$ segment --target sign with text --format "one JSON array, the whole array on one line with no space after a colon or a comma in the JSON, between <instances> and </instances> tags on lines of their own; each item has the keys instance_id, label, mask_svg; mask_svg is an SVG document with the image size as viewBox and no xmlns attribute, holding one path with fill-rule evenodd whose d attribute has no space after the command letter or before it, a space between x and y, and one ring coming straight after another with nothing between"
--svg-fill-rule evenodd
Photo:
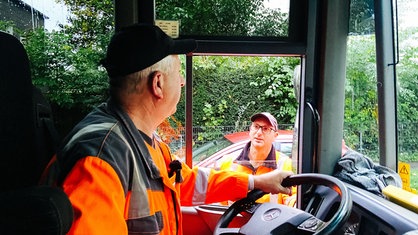
<instances>
[{"instance_id":1,"label":"sign with text","mask_svg":"<svg viewBox=\"0 0 418 235\"><path fill-rule=\"evenodd\" d=\"M179 36L179 21L160 20L156 20L155 22L157 26L161 28L166 34L173 38L178 38Z\"/></svg>"}]
</instances>

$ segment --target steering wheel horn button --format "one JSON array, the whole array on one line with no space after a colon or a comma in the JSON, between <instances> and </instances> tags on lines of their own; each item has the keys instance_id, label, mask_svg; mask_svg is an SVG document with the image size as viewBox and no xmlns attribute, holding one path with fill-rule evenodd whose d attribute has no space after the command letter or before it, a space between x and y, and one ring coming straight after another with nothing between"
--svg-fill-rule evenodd
<instances>
[{"instance_id":1,"label":"steering wheel horn button","mask_svg":"<svg viewBox=\"0 0 418 235\"><path fill-rule=\"evenodd\" d=\"M312 217L306 220L301 224L300 224L298 228L304 230L311 231L313 232L317 230L319 225L323 222L314 217Z\"/></svg>"},{"instance_id":2,"label":"steering wheel horn button","mask_svg":"<svg viewBox=\"0 0 418 235\"><path fill-rule=\"evenodd\" d=\"M264 221L270 221L278 217L279 217L279 216L281 212L281 210L277 208L274 208L267 210L263 215L262 217Z\"/></svg>"}]
</instances>

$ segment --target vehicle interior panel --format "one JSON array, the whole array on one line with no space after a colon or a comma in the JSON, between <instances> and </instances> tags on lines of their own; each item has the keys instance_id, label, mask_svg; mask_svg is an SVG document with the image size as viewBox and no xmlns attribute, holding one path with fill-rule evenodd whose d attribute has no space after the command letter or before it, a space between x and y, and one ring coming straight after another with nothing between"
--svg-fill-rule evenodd
<instances>
[{"instance_id":1,"label":"vehicle interior panel","mask_svg":"<svg viewBox=\"0 0 418 235\"><path fill-rule=\"evenodd\" d=\"M385 235L394 234L413 234L418 231L418 214L408 210L379 196L354 186L346 184L350 192L353 203L351 213L348 219L336 234L362 234L360 235L375 234ZM212 205L205 205L193 207L186 207L182 208L183 215L188 227L184 234L194 234L189 231L198 231L192 229L198 229L200 234L213 234L216 223L228 207L214 204ZM338 194L333 190L324 186L317 186L304 197L309 199L304 210L310 212L316 217L324 221L328 221L335 212L340 200ZM248 218L244 212L233 220L229 226L234 227L239 227L247 222Z\"/></svg>"},{"instance_id":2,"label":"vehicle interior panel","mask_svg":"<svg viewBox=\"0 0 418 235\"><path fill-rule=\"evenodd\" d=\"M217 222L218 222L223 213L229 208L226 206L215 204L210 205L205 205L190 207L182 207L183 223L184 235L191 234L208 235L212 235ZM248 218L242 215L238 215L231 223L231 226L240 227L248 221Z\"/></svg>"},{"instance_id":3,"label":"vehicle interior panel","mask_svg":"<svg viewBox=\"0 0 418 235\"><path fill-rule=\"evenodd\" d=\"M349 188L353 203L352 211L349 218L338 234L382 234L405 234L406 232L413 231L418 229L418 214L408 210L381 197L373 194L367 191L351 185L346 184ZM321 186L315 188L314 196L309 196L310 199L305 211L313 212L316 217L327 220L330 213L332 216L335 205L332 204L338 203L338 198L336 193L328 188ZM332 195L335 195L334 200Z\"/></svg>"},{"instance_id":4,"label":"vehicle interior panel","mask_svg":"<svg viewBox=\"0 0 418 235\"><path fill-rule=\"evenodd\" d=\"M356 233L347 233L350 234L404 234L408 232L414 231L418 232L418 214L406 209L379 196L373 194L367 191L351 185L348 186L350 190L353 202L353 210L350 218L346 224L346 228L351 228L356 230Z\"/></svg>"},{"instance_id":5,"label":"vehicle interior panel","mask_svg":"<svg viewBox=\"0 0 418 235\"><path fill-rule=\"evenodd\" d=\"M322 186L317 186L311 190L314 192L307 192L303 198L307 198L310 200L305 204L307 205L304 210L314 215L318 218L325 221L329 219L327 215L331 215L336 212L333 211L340 201L338 193L326 187Z\"/></svg>"}]
</instances>

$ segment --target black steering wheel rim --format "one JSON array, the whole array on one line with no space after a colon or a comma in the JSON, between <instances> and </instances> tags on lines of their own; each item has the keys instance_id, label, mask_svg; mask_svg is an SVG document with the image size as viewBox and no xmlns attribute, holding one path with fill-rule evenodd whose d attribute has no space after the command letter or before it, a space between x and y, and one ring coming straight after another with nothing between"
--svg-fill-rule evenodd
<instances>
[{"instance_id":1,"label":"black steering wheel rim","mask_svg":"<svg viewBox=\"0 0 418 235\"><path fill-rule=\"evenodd\" d=\"M340 197L340 204L333 216L324 224L326 225L312 234L318 235L331 234L340 228L341 228L349 216L352 208L352 202L350 193L344 183L334 177L328 175L311 173L294 175L293 175L283 180L282 185L287 187L305 184L316 185L323 185L332 189L338 193ZM230 206L224 213L219 220L215 228L214 235L223 234L219 231L226 229L234 217L247 208L255 203L256 200L266 194L266 193L260 190L253 190L248 193L247 197L237 201ZM236 230L231 230L233 234Z\"/></svg>"}]
</instances>

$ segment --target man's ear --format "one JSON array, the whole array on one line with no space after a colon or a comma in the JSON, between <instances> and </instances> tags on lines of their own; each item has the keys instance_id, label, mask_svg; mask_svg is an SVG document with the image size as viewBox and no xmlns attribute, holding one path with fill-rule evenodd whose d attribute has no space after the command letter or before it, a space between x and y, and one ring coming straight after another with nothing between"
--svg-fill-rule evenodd
<instances>
[{"instance_id":1,"label":"man's ear","mask_svg":"<svg viewBox=\"0 0 418 235\"><path fill-rule=\"evenodd\" d=\"M280 132L276 131L274 136L276 139L279 135L279 133Z\"/></svg>"},{"instance_id":2,"label":"man's ear","mask_svg":"<svg viewBox=\"0 0 418 235\"><path fill-rule=\"evenodd\" d=\"M153 74L153 75L150 82L150 88L153 95L160 99L163 98L163 93L162 88L163 90L164 81L163 77L164 75L160 72L158 71Z\"/></svg>"}]
</instances>

